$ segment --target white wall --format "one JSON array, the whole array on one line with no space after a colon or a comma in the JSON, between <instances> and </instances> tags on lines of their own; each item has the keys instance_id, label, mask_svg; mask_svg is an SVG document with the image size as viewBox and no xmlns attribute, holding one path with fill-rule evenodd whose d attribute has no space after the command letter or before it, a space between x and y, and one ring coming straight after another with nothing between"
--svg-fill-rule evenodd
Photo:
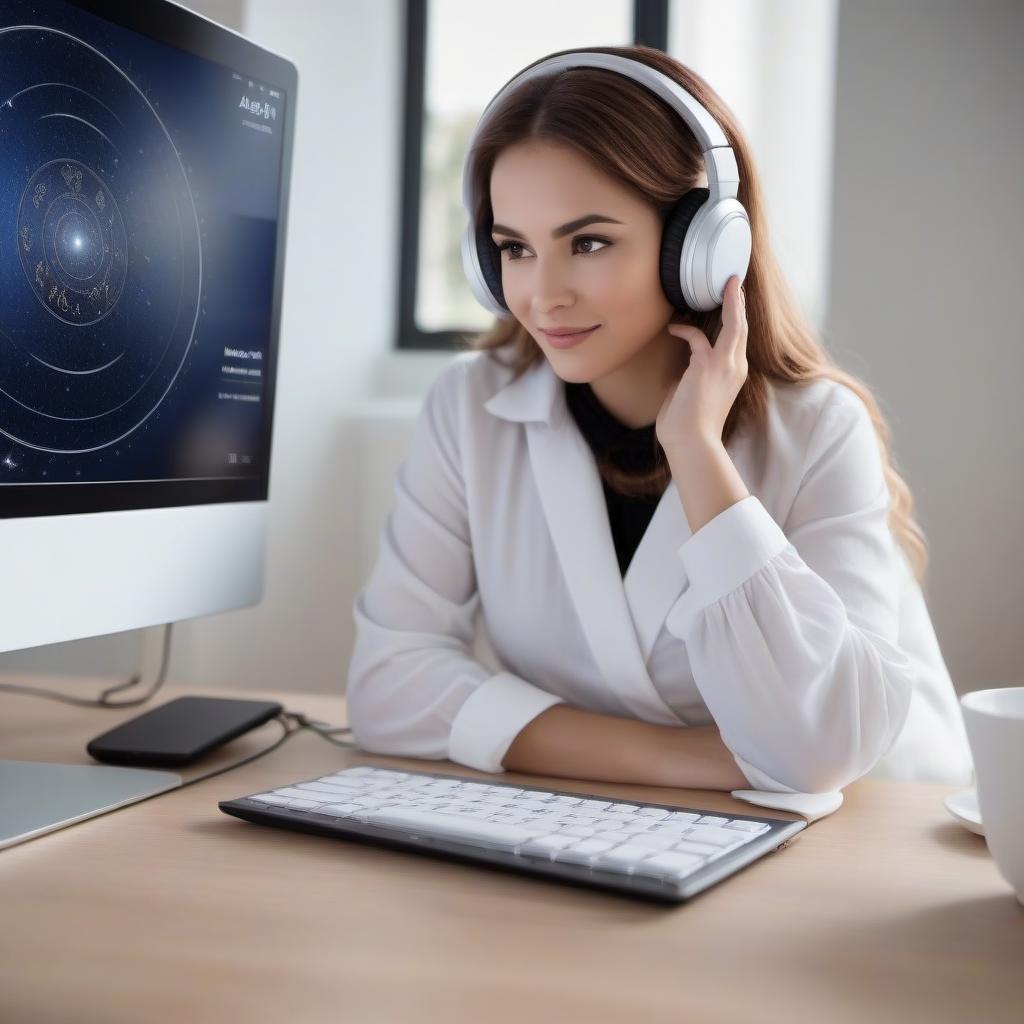
<instances>
[{"instance_id":1,"label":"white wall","mask_svg":"<svg viewBox=\"0 0 1024 1024\"><path fill-rule=\"evenodd\" d=\"M1024 536L1022 532L1024 449L1024 344L1020 323L1020 241L1024 234L1020 171L1024 163L1024 5L1017 0L899 0L860 0L840 5L832 278L829 326L832 347L845 366L872 385L890 419L897 461L915 496L932 551L926 595L947 664L960 692L1024 680Z\"/></svg>"}]
</instances>

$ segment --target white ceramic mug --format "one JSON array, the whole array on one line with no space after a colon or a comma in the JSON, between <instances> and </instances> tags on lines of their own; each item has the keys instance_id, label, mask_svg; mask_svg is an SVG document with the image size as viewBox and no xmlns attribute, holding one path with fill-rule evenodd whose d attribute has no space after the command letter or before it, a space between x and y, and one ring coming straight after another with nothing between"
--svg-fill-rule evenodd
<instances>
[{"instance_id":1,"label":"white ceramic mug","mask_svg":"<svg viewBox=\"0 0 1024 1024\"><path fill-rule=\"evenodd\" d=\"M987 845L1000 872L1013 888L1020 903L1024 906L1024 685L975 691L962 695L960 702L975 767L978 802Z\"/></svg>"}]
</instances>

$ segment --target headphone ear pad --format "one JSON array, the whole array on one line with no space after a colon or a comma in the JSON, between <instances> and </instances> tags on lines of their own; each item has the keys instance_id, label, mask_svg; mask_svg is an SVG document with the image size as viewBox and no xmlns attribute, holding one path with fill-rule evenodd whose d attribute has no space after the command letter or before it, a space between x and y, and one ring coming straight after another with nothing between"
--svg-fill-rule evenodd
<instances>
[{"instance_id":1,"label":"headphone ear pad","mask_svg":"<svg viewBox=\"0 0 1024 1024\"><path fill-rule=\"evenodd\" d=\"M681 312L692 311L684 298L680 282L680 269L683 246L687 231L696 214L708 199L711 191L707 188L694 188L683 195L668 214L663 227L660 267L660 278L663 291L674 307Z\"/></svg>"},{"instance_id":2,"label":"headphone ear pad","mask_svg":"<svg viewBox=\"0 0 1024 1024\"><path fill-rule=\"evenodd\" d=\"M508 308L503 296L501 269L501 250L493 241L489 227L477 226L475 237L480 268L485 282L492 295L504 309Z\"/></svg>"}]
</instances>

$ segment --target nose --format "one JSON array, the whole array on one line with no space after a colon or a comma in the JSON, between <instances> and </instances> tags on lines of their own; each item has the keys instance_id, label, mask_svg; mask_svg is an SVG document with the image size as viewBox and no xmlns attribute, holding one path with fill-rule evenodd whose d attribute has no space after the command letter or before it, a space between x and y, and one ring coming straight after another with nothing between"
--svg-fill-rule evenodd
<instances>
[{"instance_id":1,"label":"nose","mask_svg":"<svg viewBox=\"0 0 1024 1024\"><path fill-rule=\"evenodd\" d=\"M568 283L565 269L556 265L556 261L549 261L544 265L539 265L535 282L533 304L536 311L544 318L548 317L551 310L573 305L575 300L574 293Z\"/></svg>"}]
</instances>

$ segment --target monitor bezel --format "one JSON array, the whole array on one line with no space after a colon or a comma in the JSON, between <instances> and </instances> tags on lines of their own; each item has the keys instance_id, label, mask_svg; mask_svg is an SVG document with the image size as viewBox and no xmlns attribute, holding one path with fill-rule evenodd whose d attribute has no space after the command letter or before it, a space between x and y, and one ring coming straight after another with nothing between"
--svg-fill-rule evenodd
<instances>
[{"instance_id":1,"label":"monitor bezel","mask_svg":"<svg viewBox=\"0 0 1024 1024\"><path fill-rule=\"evenodd\" d=\"M66 4L148 37L210 61L281 90L285 96L274 272L269 335L265 364L264 417L260 436L265 457L263 474L258 478L223 478L209 480L107 481L7 484L0 488L0 519L115 512L143 509L268 500L270 484L271 454L282 301L284 264L298 78L295 63L169 0L148 0L144 5L123 0L59 0Z\"/></svg>"}]
</instances>

